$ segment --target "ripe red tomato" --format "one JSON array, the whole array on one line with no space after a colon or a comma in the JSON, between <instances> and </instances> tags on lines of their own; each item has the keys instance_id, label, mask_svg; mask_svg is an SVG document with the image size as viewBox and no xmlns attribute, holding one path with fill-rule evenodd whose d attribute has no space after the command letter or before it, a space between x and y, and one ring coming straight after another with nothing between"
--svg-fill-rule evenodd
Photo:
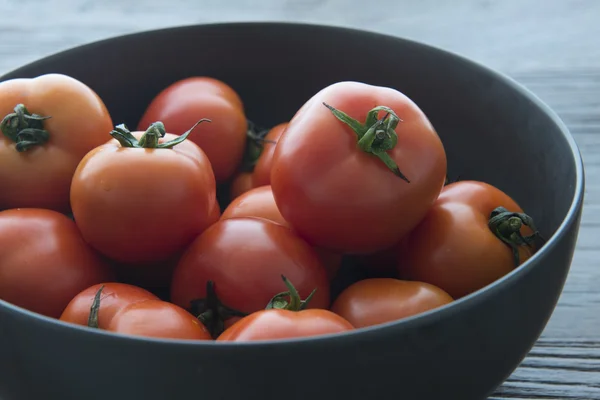
<instances>
[{"instance_id":1,"label":"ripe red tomato","mask_svg":"<svg viewBox=\"0 0 600 400\"><path fill-rule=\"evenodd\" d=\"M94 284L112 280L113 275L110 269L83 239L74 222L66 216L55 211L40 209L13 209L0 212L0 299L32 311L51 317L58 318L71 299L84 289Z\"/></svg>"},{"instance_id":2,"label":"ripe red tomato","mask_svg":"<svg viewBox=\"0 0 600 400\"><path fill-rule=\"evenodd\" d=\"M216 186L214 176L208 159L201 149L181 136L165 134L163 124L155 123L145 133L137 132L133 135L122 126L110 133L118 139L97 148L86 155L75 172L72 183L71 202L74 217L86 241L103 254L116 261L130 264L155 263L167 259L182 251L213 221L216 198Z\"/></svg>"},{"instance_id":3,"label":"ripe red tomato","mask_svg":"<svg viewBox=\"0 0 600 400\"><path fill-rule=\"evenodd\" d=\"M230 199L233 200L249 190L253 188L252 177L252 172L240 172L232 181L230 187Z\"/></svg>"},{"instance_id":4,"label":"ripe red tomato","mask_svg":"<svg viewBox=\"0 0 600 400\"><path fill-rule=\"evenodd\" d=\"M329 307L329 282L324 268L314 250L305 242L287 228L264 219L252 218L236 218L221 220L210 227L193 242L184 254L174 271L171 288L171 302L189 310L203 298L208 303L207 286L208 281L213 282L216 296L221 304L240 313L247 314L264 308L275 294L285 291L285 287L280 278L281 274L288 276L296 285L301 295L307 296L313 289L317 288L310 307L325 308ZM206 309L195 310L194 314L200 314Z\"/></svg>"},{"instance_id":5,"label":"ripe red tomato","mask_svg":"<svg viewBox=\"0 0 600 400\"><path fill-rule=\"evenodd\" d=\"M272 166L273 155L276 147L276 143L284 132L288 124L287 122L276 125L271 129L264 138L262 145L262 150L252 172L252 181L253 187L257 187L266 185L270 185L270 178Z\"/></svg>"},{"instance_id":6,"label":"ripe red tomato","mask_svg":"<svg viewBox=\"0 0 600 400\"><path fill-rule=\"evenodd\" d=\"M523 211L509 196L497 188L486 183L473 181L460 181L446 186L419 226L407 237L405 245L400 247L398 266L400 275L405 278L426 282L439 287L455 298L459 298L482 288L508 273L531 256L535 248L534 244L526 245L520 237L533 235L535 230L525 224L534 225L526 215L514 215ZM490 216L497 207L503 207L511 212L500 215L498 221L503 222L499 228L505 240L513 245L509 245L499 238L489 226ZM525 242L532 241L526 237ZM518 257L515 261L515 250Z\"/></svg>"},{"instance_id":7,"label":"ripe red tomato","mask_svg":"<svg viewBox=\"0 0 600 400\"><path fill-rule=\"evenodd\" d=\"M359 281L346 288L336 299L331 307L331 311L339 315L350 322L356 328L375 325L393 321L416 315L452 302L452 297L441 289L427 283L412 281L406 281L390 278L372 278Z\"/></svg>"},{"instance_id":8,"label":"ripe red tomato","mask_svg":"<svg viewBox=\"0 0 600 400\"><path fill-rule=\"evenodd\" d=\"M168 302L157 300L147 300L129 304L116 313L112 319L107 329L109 331L130 335L161 338L196 340L212 340L210 334L204 325L194 316L182 308Z\"/></svg>"},{"instance_id":9,"label":"ripe red tomato","mask_svg":"<svg viewBox=\"0 0 600 400\"><path fill-rule=\"evenodd\" d=\"M12 79L0 83L0 131L0 181L0 210L14 208L42 208L55 210L64 213L69 212L69 194L71 179L78 164L87 152L106 142L106 135L112 128L112 120L103 102L93 90L78 80L61 74L49 74L30 79Z\"/></svg>"},{"instance_id":10,"label":"ripe red tomato","mask_svg":"<svg viewBox=\"0 0 600 400\"><path fill-rule=\"evenodd\" d=\"M250 190L233 200L225 210L221 216L222 220L233 218L248 217L254 217L263 218L289 228L289 224L285 220L279 211L275 202L270 185L255 188ZM315 250L327 271L329 279L333 279L341 266L342 258L341 254L324 249L315 247Z\"/></svg>"},{"instance_id":11,"label":"ripe red tomato","mask_svg":"<svg viewBox=\"0 0 600 400\"><path fill-rule=\"evenodd\" d=\"M60 317L60 320L80 325L88 326L91 310L95 297L101 288L99 308L97 312L97 328L103 329L107 329L114 315L127 306L137 302L149 300L159 300L158 297L146 290L136 286L115 282L92 285L75 296L69 303Z\"/></svg>"},{"instance_id":12,"label":"ripe red tomato","mask_svg":"<svg viewBox=\"0 0 600 400\"><path fill-rule=\"evenodd\" d=\"M240 97L232 88L223 82L213 78L203 77L191 77L176 82L166 88L157 95L148 106L138 125L138 130L142 130L155 121L162 121L170 133L181 135L200 118L207 118L212 120L210 126L205 127L201 135L195 135L189 139L198 145L206 154L213 168L216 180L220 183L229 179L235 172L241 162L247 139L247 122Z\"/></svg>"},{"instance_id":13,"label":"ripe red tomato","mask_svg":"<svg viewBox=\"0 0 600 400\"><path fill-rule=\"evenodd\" d=\"M446 176L446 155L440 139L425 115L408 97L393 89L354 82L340 82L325 88L311 98L291 120L276 147L272 162L271 183L276 202L283 216L297 232L311 244L345 253L369 253L388 248L400 240L417 225L439 194Z\"/></svg>"}]
</instances>

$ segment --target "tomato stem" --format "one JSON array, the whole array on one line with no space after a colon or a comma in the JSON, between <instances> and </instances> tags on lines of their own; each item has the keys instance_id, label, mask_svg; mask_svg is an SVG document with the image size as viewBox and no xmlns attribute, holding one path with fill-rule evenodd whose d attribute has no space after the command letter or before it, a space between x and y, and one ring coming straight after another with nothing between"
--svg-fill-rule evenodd
<instances>
[{"instance_id":1,"label":"tomato stem","mask_svg":"<svg viewBox=\"0 0 600 400\"><path fill-rule=\"evenodd\" d=\"M524 213L509 212L505 207L497 207L491 212L488 226L496 236L512 249L515 267L520 265L520 256L518 250L519 246L523 246L532 247L535 239L541 236L535 226L532 218ZM523 225L527 226L533 230L533 234L526 236L521 235L521 229Z\"/></svg>"},{"instance_id":2,"label":"tomato stem","mask_svg":"<svg viewBox=\"0 0 600 400\"><path fill-rule=\"evenodd\" d=\"M224 322L230 318L235 317L246 317L248 314L242 312L228 307L221 302L216 294L214 282L209 280L206 284L206 297L203 299L192 300L190 310L192 314L196 315L199 320L206 326L213 338L218 337L224 330Z\"/></svg>"},{"instance_id":3,"label":"tomato stem","mask_svg":"<svg viewBox=\"0 0 600 400\"><path fill-rule=\"evenodd\" d=\"M241 170L247 172L252 172L263 151L265 143L269 143L276 144L276 142L271 140L265 139L265 136L269 133L269 129L259 128L256 124L249 120L247 122L248 126L247 131L247 142L241 166Z\"/></svg>"},{"instance_id":4,"label":"tomato stem","mask_svg":"<svg viewBox=\"0 0 600 400\"><path fill-rule=\"evenodd\" d=\"M17 104L14 109L14 113L7 114L0 123L0 129L5 136L16 143L16 150L19 152L24 152L35 146L42 145L49 140L49 132L44 129L44 121L52 117L49 116L42 116L30 113L23 104Z\"/></svg>"},{"instance_id":5,"label":"tomato stem","mask_svg":"<svg viewBox=\"0 0 600 400\"><path fill-rule=\"evenodd\" d=\"M98 315L100 307L101 298L101 294L104 288L102 284L95 294L94 299L90 308L90 313L88 319L87 326L93 328L98 328L99 326L98 319Z\"/></svg>"},{"instance_id":6,"label":"tomato stem","mask_svg":"<svg viewBox=\"0 0 600 400\"><path fill-rule=\"evenodd\" d=\"M283 309L293 311L300 311L306 308L316 291L316 287L305 300L301 300L301 296L291 282L283 275L281 275L285 285L288 289L288 291L276 294L267 305L265 309ZM286 296L289 300L285 300Z\"/></svg>"},{"instance_id":7,"label":"tomato stem","mask_svg":"<svg viewBox=\"0 0 600 400\"><path fill-rule=\"evenodd\" d=\"M398 138L395 129L401 120L392 109L384 106L378 106L369 111L364 125L342 111L338 110L327 103L322 104L331 111L335 117L350 127L356 133L358 141L358 145L360 149L377 157L397 176L408 183L411 182L400 170L396 163L387 152L396 146ZM382 118L378 118L379 113L383 111L386 113Z\"/></svg>"},{"instance_id":8,"label":"tomato stem","mask_svg":"<svg viewBox=\"0 0 600 400\"><path fill-rule=\"evenodd\" d=\"M211 122L210 119L203 118L197 122L187 131L173 140L163 143L159 143L160 139L166 135L165 125L159 121L152 123L139 140L132 134L125 124L118 125L109 133L114 139L118 140L122 147L131 148L151 148L170 149L186 140L190 133L202 122Z\"/></svg>"}]
</instances>

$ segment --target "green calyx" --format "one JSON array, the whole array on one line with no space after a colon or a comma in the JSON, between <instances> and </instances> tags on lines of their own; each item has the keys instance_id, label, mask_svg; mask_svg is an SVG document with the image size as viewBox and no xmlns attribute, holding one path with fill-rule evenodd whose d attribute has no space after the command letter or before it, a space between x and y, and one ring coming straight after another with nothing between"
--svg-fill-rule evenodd
<instances>
[{"instance_id":1,"label":"green calyx","mask_svg":"<svg viewBox=\"0 0 600 400\"><path fill-rule=\"evenodd\" d=\"M242 171L252 172L264 149L264 144L266 143L277 144L274 141L265 139L265 136L269 133L269 129L260 128L251 121L248 121L246 149L243 156L243 160L241 166Z\"/></svg>"},{"instance_id":2,"label":"green calyx","mask_svg":"<svg viewBox=\"0 0 600 400\"><path fill-rule=\"evenodd\" d=\"M98 290L95 295L90 309L90 313L88 319L87 326L91 328L99 328L98 321L98 313L100 308L101 294L104 288L103 284Z\"/></svg>"},{"instance_id":3,"label":"green calyx","mask_svg":"<svg viewBox=\"0 0 600 400\"><path fill-rule=\"evenodd\" d=\"M163 143L159 143L159 139L163 138L166 134L165 125L160 121L152 123L139 140L132 134L125 124L118 125L109 133L112 137L119 141L122 147L131 148L151 148L170 149L186 140L190 133L202 122L211 122L210 119L203 118L197 122L187 131L173 140Z\"/></svg>"},{"instance_id":4,"label":"green calyx","mask_svg":"<svg viewBox=\"0 0 600 400\"><path fill-rule=\"evenodd\" d=\"M397 165L387 152L396 146L398 138L395 129L401 120L392 109L384 106L378 106L369 111L365 123L363 124L347 115L347 114L333 107L326 103L323 103L333 114L338 119L349 126L356 134L358 139L358 147L365 152L373 155L377 157L397 176L408 183L411 181L402 173ZM378 119L378 115L382 111L386 113L383 118Z\"/></svg>"},{"instance_id":5,"label":"green calyx","mask_svg":"<svg viewBox=\"0 0 600 400\"><path fill-rule=\"evenodd\" d=\"M489 229L512 250L515 267L520 265L519 247L524 246L531 247L536 239L541 236L535 226L532 218L524 213L509 212L505 207L497 207L491 212L488 224ZM524 225L529 227L534 233L525 237L521 233L521 229Z\"/></svg>"},{"instance_id":6,"label":"green calyx","mask_svg":"<svg viewBox=\"0 0 600 400\"><path fill-rule=\"evenodd\" d=\"M49 137L49 132L44 129L44 121L52 117L49 116L42 116L30 113L23 104L18 104L14 109L14 113L10 113L4 117L0 124L0 129L4 135L12 141L16 143L16 150L19 152L24 152L36 146L42 145L48 141Z\"/></svg>"},{"instance_id":7,"label":"green calyx","mask_svg":"<svg viewBox=\"0 0 600 400\"><path fill-rule=\"evenodd\" d=\"M316 292L316 288L312 291L306 299L302 300L299 293L290 281L282 274L282 278L288 290L288 291L277 294L273 297L267 305L265 309L282 309L292 311L300 311L305 309Z\"/></svg>"},{"instance_id":8,"label":"green calyx","mask_svg":"<svg viewBox=\"0 0 600 400\"><path fill-rule=\"evenodd\" d=\"M189 311L199 319L208 330L213 338L217 338L224 330L224 322L230 318L235 317L246 317L248 314L242 312L228 307L221 302L218 297L215 290L215 285L213 281L207 281L206 286L206 297L202 299L192 300Z\"/></svg>"}]
</instances>

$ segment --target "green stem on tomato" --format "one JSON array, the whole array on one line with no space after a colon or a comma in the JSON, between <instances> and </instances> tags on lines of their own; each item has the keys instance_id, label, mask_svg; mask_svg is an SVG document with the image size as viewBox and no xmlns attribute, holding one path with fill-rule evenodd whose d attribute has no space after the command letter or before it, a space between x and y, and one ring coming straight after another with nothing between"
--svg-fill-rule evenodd
<instances>
[{"instance_id":1,"label":"green stem on tomato","mask_svg":"<svg viewBox=\"0 0 600 400\"><path fill-rule=\"evenodd\" d=\"M91 328L98 328L99 326L98 319L98 315L100 307L101 298L101 294L104 288L102 284L95 294L94 299L90 308L90 313L88 319L87 326Z\"/></svg>"},{"instance_id":2,"label":"green stem on tomato","mask_svg":"<svg viewBox=\"0 0 600 400\"><path fill-rule=\"evenodd\" d=\"M267 305L265 309L283 309L291 311L300 311L305 309L314 295L317 289L314 289L305 300L302 300L299 293L290 281L283 275L281 276L284 282L289 291L276 294Z\"/></svg>"},{"instance_id":3,"label":"green stem on tomato","mask_svg":"<svg viewBox=\"0 0 600 400\"><path fill-rule=\"evenodd\" d=\"M166 135L165 125L162 122L158 121L151 124L143 134L139 140L132 134L125 124L118 125L109 134L120 143L122 147L131 148L151 148L170 149L186 140L190 133L202 122L211 122L210 119L203 118L197 122L187 131L173 140L163 143L158 142Z\"/></svg>"},{"instance_id":4,"label":"green stem on tomato","mask_svg":"<svg viewBox=\"0 0 600 400\"><path fill-rule=\"evenodd\" d=\"M214 282L209 280L206 284L206 298L193 300L192 299L189 311L199 319L207 328L213 338L217 338L224 330L224 322L233 317L246 317L248 314L242 312L228 307L221 302L216 294Z\"/></svg>"},{"instance_id":5,"label":"green stem on tomato","mask_svg":"<svg viewBox=\"0 0 600 400\"><path fill-rule=\"evenodd\" d=\"M25 152L33 147L42 145L48 141L50 135L48 131L44 129L44 121L52 117L49 116L42 116L30 113L23 104L19 104L14 107L14 112L7 115L3 118L0 124L0 129L7 138L16 143L15 147L18 152Z\"/></svg>"},{"instance_id":6,"label":"green stem on tomato","mask_svg":"<svg viewBox=\"0 0 600 400\"><path fill-rule=\"evenodd\" d=\"M489 229L512 250L515 267L520 264L519 246L524 246L531 247L537 237L542 237L536 228L532 218L524 213L509 212L505 207L497 207L491 212L488 224ZM532 229L533 234L526 236L522 236L521 229L524 225Z\"/></svg>"},{"instance_id":7,"label":"green stem on tomato","mask_svg":"<svg viewBox=\"0 0 600 400\"><path fill-rule=\"evenodd\" d=\"M264 149L264 144L266 143L277 144L274 141L265 139L265 136L269 133L269 129L258 128L252 121L248 120L247 122L248 126L246 135L247 135L246 149L245 150L241 166L241 170L247 172L252 172Z\"/></svg>"},{"instance_id":8,"label":"green stem on tomato","mask_svg":"<svg viewBox=\"0 0 600 400\"><path fill-rule=\"evenodd\" d=\"M392 109L384 106L378 106L369 111L364 124L326 103L322 104L331 111L335 117L350 127L356 133L359 148L363 151L377 157L397 176L408 183L411 182L400 170L396 163L387 152L396 146L398 138L395 129L401 120ZM378 118L379 113L383 111L386 113L383 118Z\"/></svg>"}]
</instances>

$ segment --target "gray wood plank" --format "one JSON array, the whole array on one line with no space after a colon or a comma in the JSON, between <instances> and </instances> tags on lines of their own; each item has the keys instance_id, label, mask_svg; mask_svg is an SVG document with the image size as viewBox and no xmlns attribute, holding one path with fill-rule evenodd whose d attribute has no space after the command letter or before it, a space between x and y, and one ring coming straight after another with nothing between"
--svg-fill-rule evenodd
<instances>
[{"instance_id":1,"label":"gray wood plank","mask_svg":"<svg viewBox=\"0 0 600 400\"><path fill-rule=\"evenodd\" d=\"M596 283L600 281L600 247L597 239L600 235L600 40L600 24L596 21L600 15L600 2L595 0L465 0L457 2L394 0L382 0L376 6L361 0L231 0L227 2L204 0L102 0L63 0L56 2L41 0L0 0L0 12L4 19L0 27L0 74L36 59L73 46L130 32L180 25L211 22L268 20L323 23L371 30L405 37L448 49L509 74L529 88L558 112L571 130L581 149L586 166L587 183L584 214L579 240L571 271L556 310L536 346L522 364L491 399L570 399L591 400L600 399L600 294Z\"/></svg>"}]
</instances>

